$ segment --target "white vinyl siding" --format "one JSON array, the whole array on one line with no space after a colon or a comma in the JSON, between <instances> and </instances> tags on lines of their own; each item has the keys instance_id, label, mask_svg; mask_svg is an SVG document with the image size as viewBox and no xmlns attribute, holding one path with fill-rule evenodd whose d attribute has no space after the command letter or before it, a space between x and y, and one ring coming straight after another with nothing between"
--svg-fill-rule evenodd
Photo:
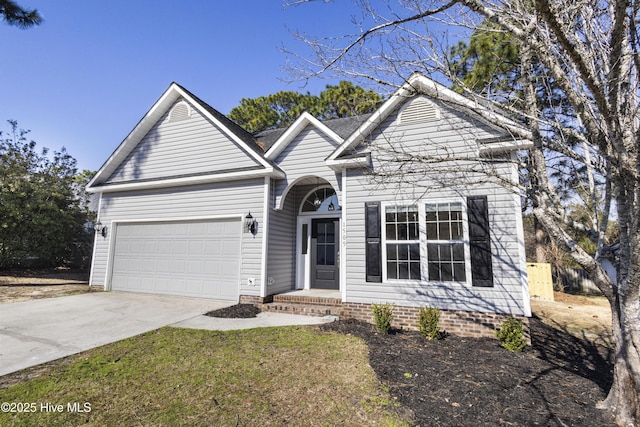
<instances>
[{"instance_id":1,"label":"white vinyl siding","mask_svg":"<svg viewBox=\"0 0 640 427\"><path fill-rule=\"evenodd\" d=\"M267 253L267 275L271 280L272 283L267 283L267 295L271 295L292 290L294 286L296 253L295 252L296 242L295 199L293 194L290 194L283 209L271 211L269 216L270 220L270 224L269 239Z\"/></svg>"},{"instance_id":2,"label":"white vinyl siding","mask_svg":"<svg viewBox=\"0 0 640 427\"><path fill-rule=\"evenodd\" d=\"M225 133L204 117L195 109L191 107L191 115L181 120L169 120L169 111L162 117L111 175L105 182L110 183L117 183L146 180L162 179L190 175L226 172L260 167L257 162Z\"/></svg>"},{"instance_id":3,"label":"white vinyl siding","mask_svg":"<svg viewBox=\"0 0 640 427\"><path fill-rule=\"evenodd\" d=\"M286 172L286 179L276 180L275 191L275 205L278 206L284 192L291 184L304 177L318 177L324 179L330 183L340 198L341 182L338 175L332 170L325 165L324 161L335 149L337 145L334 141L324 134L313 127L309 125L280 153L276 160L277 165Z\"/></svg>"},{"instance_id":4,"label":"white vinyl siding","mask_svg":"<svg viewBox=\"0 0 640 427\"><path fill-rule=\"evenodd\" d=\"M525 314L529 311L524 264L524 247L519 227L520 195L491 181L484 174L464 173L468 163L460 161L460 157L476 158L478 148L476 140L496 136L500 133L484 124L435 102L441 110L441 120L399 126L397 110L388 117L367 140L363 148L370 152L375 170L387 173L387 179L379 179L368 173L355 170L348 171L346 179L347 204L345 210L348 229L344 236L348 262L344 265L347 285L345 299L349 302L369 303L390 302L400 305L421 307L427 305L453 310ZM462 200L474 195L485 195L488 199L494 281L494 287L483 288L468 286L470 271L466 272L468 283L388 280L383 276L383 283L367 282L365 267L365 202L381 201L383 210L386 205L418 205L424 207L429 203ZM401 165L381 161L389 158L392 146L405 152L426 156L449 155L452 160L428 166L422 165L418 174L392 174ZM509 180L517 175L516 166L508 163L494 167L493 171ZM405 163L403 167L410 172L418 170Z\"/></svg>"}]
</instances>

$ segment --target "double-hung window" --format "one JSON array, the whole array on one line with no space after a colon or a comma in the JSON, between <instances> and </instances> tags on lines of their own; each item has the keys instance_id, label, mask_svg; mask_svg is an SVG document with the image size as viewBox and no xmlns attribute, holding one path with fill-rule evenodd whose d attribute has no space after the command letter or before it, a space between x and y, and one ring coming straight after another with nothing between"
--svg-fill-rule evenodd
<instances>
[{"instance_id":1,"label":"double-hung window","mask_svg":"<svg viewBox=\"0 0 640 427\"><path fill-rule=\"evenodd\" d=\"M462 203L456 202L454 203L430 203L425 206L426 239L427 255L427 267L428 280L443 282L466 282L465 251L465 246L463 224L463 212Z\"/></svg>"},{"instance_id":2,"label":"double-hung window","mask_svg":"<svg viewBox=\"0 0 640 427\"><path fill-rule=\"evenodd\" d=\"M365 203L366 273L366 281L373 282L412 280L418 281L467 283L477 287L493 287L493 276L491 242L487 196L469 196L465 201L442 201L408 205L394 205L374 201Z\"/></svg>"},{"instance_id":3,"label":"double-hung window","mask_svg":"<svg viewBox=\"0 0 640 427\"><path fill-rule=\"evenodd\" d=\"M384 212L386 280L425 280L437 282L466 282L467 272L465 248L463 204L459 202L447 202L443 203L429 203L422 205L385 205Z\"/></svg>"},{"instance_id":4,"label":"double-hung window","mask_svg":"<svg viewBox=\"0 0 640 427\"><path fill-rule=\"evenodd\" d=\"M410 206L386 206L385 211L386 253L386 270L388 279L400 279L421 280L421 271L419 211L417 204Z\"/></svg>"}]
</instances>

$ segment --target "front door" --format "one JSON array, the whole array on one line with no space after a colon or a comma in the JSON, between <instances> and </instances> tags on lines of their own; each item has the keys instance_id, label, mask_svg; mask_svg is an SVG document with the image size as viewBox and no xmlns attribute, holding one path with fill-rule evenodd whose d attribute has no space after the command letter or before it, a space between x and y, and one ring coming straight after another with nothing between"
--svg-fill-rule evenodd
<instances>
[{"instance_id":1,"label":"front door","mask_svg":"<svg viewBox=\"0 0 640 427\"><path fill-rule=\"evenodd\" d=\"M339 289L339 219L331 218L324 218L322 219L312 219L311 224L311 268L310 287L324 289Z\"/></svg>"}]
</instances>

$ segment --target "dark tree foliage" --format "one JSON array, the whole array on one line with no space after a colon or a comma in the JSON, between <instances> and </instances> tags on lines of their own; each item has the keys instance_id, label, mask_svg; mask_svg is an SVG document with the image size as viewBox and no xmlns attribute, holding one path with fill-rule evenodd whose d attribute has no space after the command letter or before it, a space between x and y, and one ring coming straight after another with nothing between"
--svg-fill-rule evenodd
<instances>
[{"instance_id":1,"label":"dark tree foliage","mask_svg":"<svg viewBox=\"0 0 640 427\"><path fill-rule=\"evenodd\" d=\"M305 110L321 120L352 116L372 112L381 101L380 95L373 91L364 89L346 81L341 81L337 86L327 85L324 91L317 96L312 95L308 92L304 94L290 91L283 91L266 96L255 98L243 98L238 106L232 109L228 117L250 132L259 132L263 130L290 126Z\"/></svg>"},{"instance_id":2,"label":"dark tree foliage","mask_svg":"<svg viewBox=\"0 0 640 427\"><path fill-rule=\"evenodd\" d=\"M9 121L10 131L6 133L0 132L0 269L35 267L55 267L64 265L83 266L90 254L92 233L84 227L88 217L87 206L79 198L75 187L76 161L63 149L48 156L47 148L37 152L35 142L26 140L27 131L19 129L16 121Z\"/></svg>"},{"instance_id":3,"label":"dark tree foliage","mask_svg":"<svg viewBox=\"0 0 640 427\"><path fill-rule=\"evenodd\" d=\"M496 26L489 23L485 23L475 30L467 43L461 42L451 50L451 56L450 63L452 72L468 89L492 98L500 94L507 100L518 87L517 81L520 77L520 42L506 32L500 32ZM459 86L453 88L463 91Z\"/></svg>"},{"instance_id":4,"label":"dark tree foliage","mask_svg":"<svg viewBox=\"0 0 640 427\"><path fill-rule=\"evenodd\" d=\"M23 29L38 25L42 22L42 18L36 9L31 10L22 8L14 0L0 0L0 15L7 24Z\"/></svg>"}]
</instances>

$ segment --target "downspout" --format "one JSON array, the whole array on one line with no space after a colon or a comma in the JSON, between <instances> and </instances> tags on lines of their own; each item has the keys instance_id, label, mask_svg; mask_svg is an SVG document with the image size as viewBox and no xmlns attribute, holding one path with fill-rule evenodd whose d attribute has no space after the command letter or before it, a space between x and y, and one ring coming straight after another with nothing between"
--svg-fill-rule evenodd
<instances>
[{"instance_id":1,"label":"downspout","mask_svg":"<svg viewBox=\"0 0 640 427\"><path fill-rule=\"evenodd\" d=\"M262 245L261 268L261 287L259 296L263 298L267 296L268 275L267 266L267 254L268 242L269 220L271 186L271 180L269 176L264 176L264 183L263 206L262 231Z\"/></svg>"},{"instance_id":2,"label":"downspout","mask_svg":"<svg viewBox=\"0 0 640 427\"><path fill-rule=\"evenodd\" d=\"M347 257L346 243L347 233L347 209L348 204L347 197L347 169L346 167L342 169L342 176L341 178L342 182L341 219L340 223L341 227L340 234L340 278L341 298L343 302L347 302L347 285L346 281L347 273L346 275Z\"/></svg>"}]
</instances>

